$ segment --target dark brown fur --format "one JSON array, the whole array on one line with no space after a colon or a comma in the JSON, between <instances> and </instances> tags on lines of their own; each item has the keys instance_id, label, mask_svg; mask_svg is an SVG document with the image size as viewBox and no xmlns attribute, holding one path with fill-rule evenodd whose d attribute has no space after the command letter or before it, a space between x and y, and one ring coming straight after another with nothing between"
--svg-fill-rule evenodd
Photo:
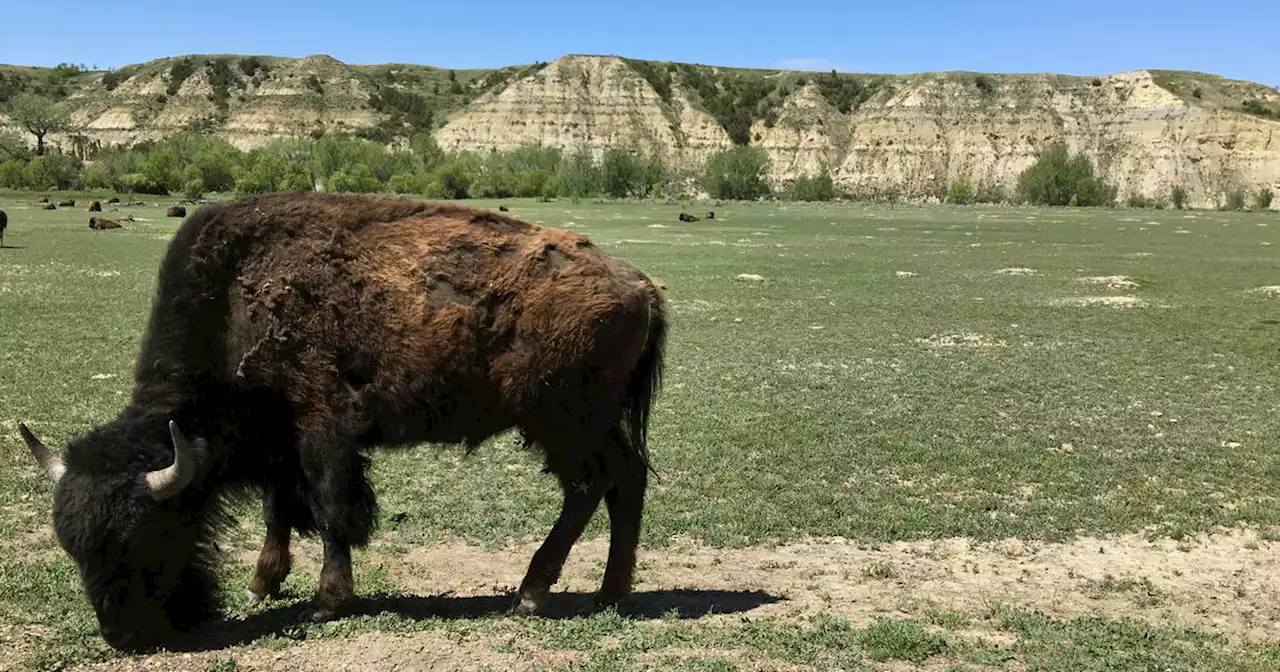
<instances>
[{"instance_id":1,"label":"dark brown fur","mask_svg":"<svg viewBox=\"0 0 1280 672\"><path fill-rule=\"evenodd\" d=\"M187 213L185 207L179 206L170 206L166 212L166 217L185 217Z\"/></svg>"},{"instance_id":2,"label":"dark brown fur","mask_svg":"<svg viewBox=\"0 0 1280 672\"><path fill-rule=\"evenodd\" d=\"M204 206L181 225L162 265L155 306L137 363L133 401L117 420L71 443L55 503L56 530L86 579L103 628L113 645L137 644L144 634L189 626L216 603L208 539L220 516L220 494L245 486L263 490L267 533L249 589L256 596L275 594L290 571L290 533L320 534L325 552L319 585L306 616L321 619L335 615L353 594L350 549L368 544L378 506L366 474L370 447L457 442L473 449L493 435L515 427L540 451L565 496L560 517L533 558L519 590L519 611L536 611L557 579L567 554L603 499L608 507L612 535L599 601L609 604L630 592L647 482L647 430L651 404L660 384L667 325L661 293L640 270L602 252L581 234L544 228L487 210L395 198L297 192ZM156 503L147 495L121 500L119 483L173 459L164 426L171 420L210 441L198 475L177 498ZM95 538L139 555L106 558ZM144 531L164 530L162 548L137 540ZM133 583L116 587L100 577L126 577ZM154 583L143 566L165 570ZM107 599L109 589L131 597Z\"/></svg>"},{"instance_id":3,"label":"dark brown fur","mask_svg":"<svg viewBox=\"0 0 1280 672\"><path fill-rule=\"evenodd\" d=\"M94 212L102 212L102 207L100 202L95 200L96 201L92 201L88 209L89 211Z\"/></svg>"}]
</instances>

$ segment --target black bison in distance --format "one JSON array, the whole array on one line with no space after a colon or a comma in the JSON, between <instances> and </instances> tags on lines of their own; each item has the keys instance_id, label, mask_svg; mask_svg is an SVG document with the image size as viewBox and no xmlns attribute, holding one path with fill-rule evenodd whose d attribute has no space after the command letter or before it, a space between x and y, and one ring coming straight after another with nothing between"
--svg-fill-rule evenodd
<instances>
[{"instance_id":1,"label":"black bison in distance","mask_svg":"<svg viewBox=\"0 0 1280 672\"><path fill-rule=\"evenodd\" d=\"M54 479L53 520L58 542L75 561L105 640L117 649L148 648L219 614L214 538L230 523L225 507L230 496L262 492L267 533L248 591L256 598L277 594L291 567L290 533L318 534L324 543L318 589L300 619L334 618L354 593L350 549L368 544L378 509L367 475L369 448L423 443L465 444L468 452L493 435L517 427L527 447L537 446L564 493L561 514L529 565L512 612L533 614L544 604L569 552L603 498L610 517L610 546L598 603L607 605L630 593L650 464L646 445L651 405L661 383L667 325L662 294L641 270L603 253L582 235L538 226L489 211L396 198L296 192L204 206L181 225L160 267L156 299L137 361L133 397L117 419L70 441L60 459L23 424L19 429L34 456Z\"/></svg>"}]
</instances>

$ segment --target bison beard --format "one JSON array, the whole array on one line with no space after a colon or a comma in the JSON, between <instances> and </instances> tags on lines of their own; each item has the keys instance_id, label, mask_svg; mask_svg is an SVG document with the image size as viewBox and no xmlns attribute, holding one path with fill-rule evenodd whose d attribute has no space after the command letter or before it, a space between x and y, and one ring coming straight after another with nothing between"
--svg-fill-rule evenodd
<instances>
[{"instance_id":1,"label":"bison beard","mask_svg":"<svg viewBox=\"0 0 1280 672\"><path fill-rule=\"evenodd\" d=\"M660 385L667 326L661 293L641 271L601 252L583 235L540 227L489 211L396 198L297 192L204 207L182 224L163 262L155 304L137 363L132 401L116 420L68 443L64 463L22 425L30 450L56 481L53 514L59 542L76 561L105 639L118 648L148 647L217 613L214 537L229 524L223 505L236 494L262 492L267 534L248 590L255 599L277 594L290 571L290 534L318 534L324 543L319 586L303 619L331 619L353 595L350 549L366 545L375 526L378 505L366 475L370 447L463 442L469 451L497 433L518 427L528 447L538 446L565 497L559 518L531 560L512 611L529 614L541 608L571 548L603 498L611 527L607 565L597 602L609 604L630 593L647 482L647 427L651 404Z\"/></svg>"}]
</instances>

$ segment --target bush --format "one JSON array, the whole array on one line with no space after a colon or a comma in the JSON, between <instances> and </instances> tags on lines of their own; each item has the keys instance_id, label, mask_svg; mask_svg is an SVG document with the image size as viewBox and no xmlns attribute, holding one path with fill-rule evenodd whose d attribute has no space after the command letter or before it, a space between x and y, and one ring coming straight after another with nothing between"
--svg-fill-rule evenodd
<instances>
[{"instance_id":1,"label":"bush","mask_svg":"<svg viewBox=\"0 0 1280 672\"><path fill-rule=\"evenodd\" d=\"M652 186L660 181L661 167L655 160L627 150L612 148L605 151L601 160L600 175L604 193L615 198L623 198L631 196L642 197L646 195Z\"/></svg>"},{"instance_id":2,"label":"bush","mask_svg":"<svg viewBox=\"0 0 1280 672\"><path fill-rule=\"evenodd\" d=\"M732 200L752 200L768 194L770 190L766 182L766 174L770 164L769 156L763 149L752 147L737 147L714 155L708 161L702 179L702 185L713 198Z\"/></svg>"},{"instance_id":3,"label":"bush","mask_svg":"<svg viewBox=\"0 0 1280 672\"><path fill-rule=\"evenodd\" d=\"M833 180L826 170L816 175L803 175L796 178L788 185L785 194L787 200L796 201L823 202L835 200L836 195Z\"/></svg>"},{"instance_id":4,"label":"bush","mask_svg":"<svg viewBox=\"0 0 1280 672\"><path fill-rule=\"evenodd\" d=\"M393 175L387 183L387 186L390 191L397 194L424 194L428 191L429 180L427 176L411 173L404 172Z\"/></svg>"},{"instance_id":5,"label":"bush","mask_svg":"<svg viewBox=\"0 0 1280 672\"><path fill-rule=\"evenodd\" d=\"M90 189L97 189L108 190L112 189L114 185L110 174L106 168L100 165L94 165L86 168L84 172L83 181L85 188Z\"/></svg>"},{"instance_id":6,"label":"bush","mask_svg":"<svg viewBox=\"0 0 1280 672\"><path fill-rule=\"evenodd\" d=\"M1254 210L1261 211L1269 210L1272 204L1274 194L1270 188L1264 187L1256 193L1254 203Z\"/></svg>"},{"instance_id":7,"label":"bush","mask_svg":"<svg viewBox=\"0 0 1280 672\"><path fill-rule=\"evenodd\" d=\"M195 73L196 69L194 62L187 56L176 61L171 65L169 73L170 79L166 91L167 96L171 97L177 94L182 85L188 77Z\"/></svg>"},{"instance_id":8,"label":"bush","mask_svg":"<svg viewBox=\"0 0 1280 672\"><path fill-rule=\"evenodd\" d=\"M26 187L34 189L47 189L56 188L62 190L77 188L83 185L80 162L72 156L61 154L47 154L33 158L23 170L23 182Z\"/></svg>"},{"instance_id":9,"label":"bush","mask_svg":"<svg viewBox=\"0 0 1280 672\"><path fill-rule=\"evenodd\" d=\"M1156 206L1155 201L1146 197L1145 195L1135 192L1126 199L1126 203L1127 207L1141 209L1152 208Z\"/></svg>"},{"instance_id":10,"label":"bush","mask_svg":"<svg viewBox=\"0 0 1280 672\"><path fill-rule=\"evenodd\" d=\"M990 95L995 93L996 87L995 81L989 76L980 74L976 76L974 81L977 89L984 95Z\"/></svg>"},{"instance_id":11,"label":"bush","mask_svg":"<svg viewBox=\"0 0 1280 672\"><path fill-rule=\"evenodd\" d=\"M1051 144L1039 154L1037 161L1020 175L1018 181L1018 194L1031 204L1052 206L1075 205L1087 207L1114 204L1117 189L1095 176L1092 162L1082 153L1071 156L1065 143L1059 141Z\"/></svg>"},{"instance_id":12,"label":"bush","mask_svg":"<svg viewBox=\"0 0 1280 672\"><path fill-rule=\"evenodd\" d=\"M20 189L24 187L24 173L25 163L17 159L10 159L0 163L0 188Z\"/></svg>"},{"instance_id":13,"label":"bush","mask_svg":"<svg viewBox=\"0 0 1280 672\"><path fill-rule=\"evenodd\" d=\"M1243 189L1238 188L1228 192L1224 209L1234 211L1241 211L1245 209L1246 199L1245 193Z\"/></svg>"},{"instance_id":14,"label":"bush","mask_svg":"<svg viewBox=\"0 0 1280 672\"><path fill-rule=\"evenodd\" d=\"M1184 208L1188 199L1188 193L1184 187L1180 186L1174 186L1171 191L1171 201L1175 208L1180 210Z\"/></svg>"},{"instance_id":15,"label":"bush","mask_svg":"<svg viewBox=\"0 0 1280 672\"><path fill-rule=\"evenodd\" d=\"M980 186L974 195L974 202L979 203L1003 203L1009 200L1006 188L1003 185L987 183Z\"/></svg>"},{"instance_id":16,"label":"bush","mask_svg":"<svg viewBox=\"0 0 1280 672\"><path fill-rule=\"evenodd\" d=\"M556 185L556 190L559 194L572 198L581 198L593 196L599 193L602 179L599 169L595 162L591 152L587 148L583 147L572 154L562 161L554 181Z\"/></svg>"},{"instance_id":17,"label":"bush","mask_svg":"<svg viewBox=\"0 0 1280 672\"><path fill-rule=\"evenodd\" d=\"M331 177L329 190L337 192L362 193L375 193L383 190L384 186L372 173L369 167L361 162L352 166L349 170L335 172Z\"/></svg>"},{"instance_id":18,"label":"bush","mask_svg":"<svg viewBox=\"0 0 1280 672\"><path fill-rule=\"evenodd\" d=\"M973 192L969 183L964 180L952 181L948 188L947 198L949 203L961 205L967 205L973 202Z\"/></svg>"}]
</instances>

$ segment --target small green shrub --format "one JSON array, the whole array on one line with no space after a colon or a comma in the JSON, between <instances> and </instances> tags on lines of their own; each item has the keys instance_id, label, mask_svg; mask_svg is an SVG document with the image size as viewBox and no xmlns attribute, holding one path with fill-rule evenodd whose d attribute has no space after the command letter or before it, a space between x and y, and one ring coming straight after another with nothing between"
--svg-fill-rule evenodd
<instances>
[{"instance_id":1,"label":"small green shrub","mask_svg":"<svg viewBox=\"0 0 1280 672\"><path fill-rule=\"evenodd\" d=\"M962 205L967 205L972 203L974 197L972 188L967 180L957 180L950 183L947 195L947 201L953 204Z\"/></svg>"},{"instance_id":2,"label":"small green shrub","mask_svg":"<svg viewBox=\"0 0 1280 672\"><path fill-rule=\"evenodd\" d=\"M975 77L974 82L978 90L984 95L990 95L995 93L996 89L996 82L989 76L980 74Z\"/></svg>"},{"instance_id":3,"label":"small green shrub","mask_svg":"<svg viewBox=\"0 0 1280 672\"><path fill-rule=\"evenodd\" d=\"M1188 198L1188 192L1183 186L1174 186L1171 191L1171 201L1175 208L1180 210L1185 208Z\"/></svg>"},{"instance_id":4,"label":"small green shrub","mask_svg":"<svg viewBox=\"0 0 1280 672\"><path fill-rule=\"evenodd\" d=\"M1254 210L1261 211L1265 211L1270 209L1272 204L1274 195L1272 189L1264 187L1255 194L1254 205Z\"/></svg>"},{"instance_id":5,"label":"small green shrub","mask_svg":"<svg viewBox=\"0 0 1280 672\"><path fill-rule=\"evenodd\" d=\"M788 185L785 194L785 199L793 201L824 202L835 200L836 192L833 181L829 173L825 170L816 175L803 175L796 178Z\"/></svg>"},{"instance_id":6,"label":"small green shrub","mask_svg":"<svg viewBox=\"0 0 1280 672\"><path fill-rule=\"evenodd\" d=\"M1240 188L1236 188L1227 193L1225 205L1225 209L1231 211L1241 211L1245 209L1246 203L1246 196L1244 190Z\"/></svg>"},{"instance_id":7,"label":"small green shrub","mask_svg":"<svg viewBox=\"0 0 1280 672\"><path fill-rule=\"evenodd\" d=\"M186 79L196 72L196 68L194 63L190 57L184 57L176 61L171 65L169 73L170 77L166 92L167 96L171 97L177 94Z\"/></svg>"}]
</instances>

